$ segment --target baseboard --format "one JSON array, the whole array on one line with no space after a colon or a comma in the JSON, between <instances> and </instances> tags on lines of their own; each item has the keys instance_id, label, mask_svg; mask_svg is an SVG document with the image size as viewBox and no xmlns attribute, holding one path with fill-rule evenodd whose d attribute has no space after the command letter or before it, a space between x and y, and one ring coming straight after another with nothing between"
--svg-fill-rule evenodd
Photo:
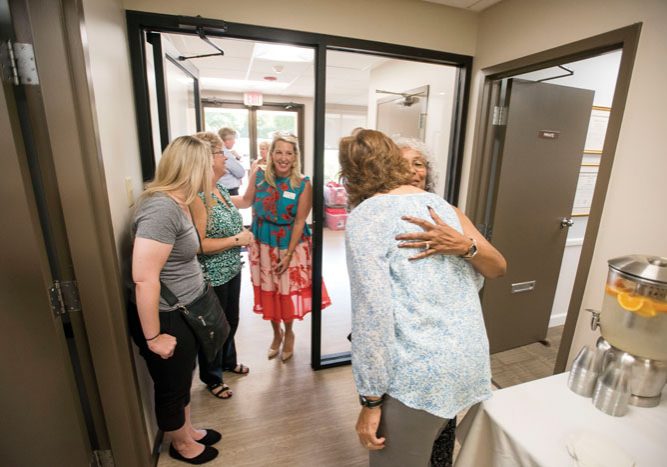
<instances>
[{"instance_id":1,"label":"baseboard","mask_svg":"<svg viewBox=\"0 0 667 467\"><path fill-rule=\"evenodd\" d=\"M566 313L561 313L563 314L553 315L551 316L549 322L548 328L559 326L564 324L566 319Z\"/></svg>"}]
</instances>

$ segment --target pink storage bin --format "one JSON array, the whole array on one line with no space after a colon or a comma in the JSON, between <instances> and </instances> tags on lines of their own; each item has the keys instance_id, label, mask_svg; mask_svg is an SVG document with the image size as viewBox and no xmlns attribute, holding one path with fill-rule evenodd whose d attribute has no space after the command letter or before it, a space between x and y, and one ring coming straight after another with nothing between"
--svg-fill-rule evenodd
<instances>
[{"instance_id":1,"label":"pink storage bin","mask_svg":"<svg viewBox=\"0 0 667 467\"><path fill-rule=\"evenodd\" d=\"M346 206L348 199L347 193L344 187L336 182L330 182L325 185L324 190L325 205L330 206Z\"/></svg>"},{"instance_id":2,"label":"pink storage bin","mask_svg":"<svg viewBox=\"0 0 667 467\"><path fill-rule=\"evenodd\" d=\"M325 208L325 224L329 229L334 230L344 230L345 228L347 217L348 214L344 208Z\"/></svg>"}]
</instances>

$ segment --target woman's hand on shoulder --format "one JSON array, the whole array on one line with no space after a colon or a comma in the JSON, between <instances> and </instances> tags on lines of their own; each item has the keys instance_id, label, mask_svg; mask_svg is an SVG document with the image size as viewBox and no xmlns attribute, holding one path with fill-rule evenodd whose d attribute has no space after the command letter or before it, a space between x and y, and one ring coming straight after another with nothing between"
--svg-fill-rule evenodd
<instances>
[{"instance_id":1,"label":"woman's hand on shoulder","mask_svg":"<svg viewBox=\"0 0 667 467\"><path fill-rule=\"evenodd\" d=\"M413 260L420 259L437 254L452 255L459 256L465 254L470 247L471 240L443 221L438 215L433 208L429 207L429 213L433 222L423 219L410 216L403 216L402 219L423 228L422 232L405 233L396 236L396 240L401 241L398 248L420 248L424 250L409 258Z\"/></svg>"},{"instance_id":2,"label":"woman's hand on shoulder","mask_svg":"<svg viewBox=\"0 0 667 467\"><path fill-rule=\"evenodd\" d=\"M168 359L173 355L177 342L176 337L168 334L160 333L156 338L151 340L147 342L148 347L150 351L158 355L163 359Z\"/></svg>"}]
</instances>

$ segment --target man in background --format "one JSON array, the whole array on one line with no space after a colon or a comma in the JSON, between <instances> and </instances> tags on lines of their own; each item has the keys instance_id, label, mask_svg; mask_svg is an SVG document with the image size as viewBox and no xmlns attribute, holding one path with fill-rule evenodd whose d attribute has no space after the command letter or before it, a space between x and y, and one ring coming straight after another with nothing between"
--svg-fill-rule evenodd
<instances>
[{"instance_id":1,"label":"man in background","mask_svg":"<svg viewBox=\"0 0 667 467\"><path fill-rule=\"evenodd\" d=\"M217 181L226 188L232 196L238 195L240 185L245 174L245 170L241 163L241 157L233 148L236 138L236 132L233 128L224 127L217 132L223 142L223 151L226 158L226 173Z\"/></svg>"}]
</instances>

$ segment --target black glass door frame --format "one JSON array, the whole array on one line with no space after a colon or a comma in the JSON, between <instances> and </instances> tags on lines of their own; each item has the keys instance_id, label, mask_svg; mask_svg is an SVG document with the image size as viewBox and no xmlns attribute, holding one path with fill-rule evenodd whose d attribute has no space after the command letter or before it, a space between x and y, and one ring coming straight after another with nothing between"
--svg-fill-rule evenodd
<instances>
[{"instance_id":1,"label":"black glass door frame","mask_svg":"<svg viewBox=\"0 0 667 467\"><path fill-rule=\"evenodd\" d=\"M260 106L247 106L241 101L212 98L201 98L202 108L201 118L205 120L205 107L216 107L242 109L248 109L248 126L250 158L254 161L258 156L258 152L257 115L257 111L267 110L272 111L293 112L297 114L297 137L301 151L300 165L303 169L305 163L304 156L304 105L290 102L283 103L267 102Z\"/></svg>"},{"instance_id":2,"label":"black glass door frame","mask_svg":"<svg viewBox=\"0 0 667 467\"><path fill-rule=\"evenodd\" d=\"M202 130L202 117L199 78L193 71L186 67L175 57L163 50L162 42L160 33L152 31L146 31L145 37L145 41L151 44L153 53L153 63L155 75L156 93L158 112L157 118L160 135L161 150L164 150L171 140L169 120L168 92L165 65L165 60L177 67L182 72L193 80L193 95L195 108L196 128L198 132ZM148 181L144 168L144 154L142 149L142 170L144 177L144 181ZM155 161L153 158L152 163L152 168L153 175L155 170ZM154 145L151 137L150 142L150 147ZM145 165L151 162L146 160Z\"/></svg>"},{"instance_id":3,"label":"black glass door frame","mask_svg":"<svg viewBox=\"0 0 667 467\"><path fill-rule=\"evenodd\" d=\"M453 66L457 68L457 77L453 121L444 197L452 204L457 204L461 178L467 112L469 100L472 63L471 56L387 43L276 28L227 22L223 20L149 13L128 10L126 13L141 156L144 181L152 179L155 169L151 132L151 119L148 93L144 41L148 32L195 33L198 28L210 37L220 37L278 43L313 48L315 55L313 195L312 221L313 225L313 277L321 280L313 280L312 293L311 348L311 367L315 370L350 364L350 352L322 356L321 351L322 312L321 308L322 282L322 262L324 206L323 198L326 85L326 69L327 51L353 52L419 62Z\"/></svg>"}]
</instances>

